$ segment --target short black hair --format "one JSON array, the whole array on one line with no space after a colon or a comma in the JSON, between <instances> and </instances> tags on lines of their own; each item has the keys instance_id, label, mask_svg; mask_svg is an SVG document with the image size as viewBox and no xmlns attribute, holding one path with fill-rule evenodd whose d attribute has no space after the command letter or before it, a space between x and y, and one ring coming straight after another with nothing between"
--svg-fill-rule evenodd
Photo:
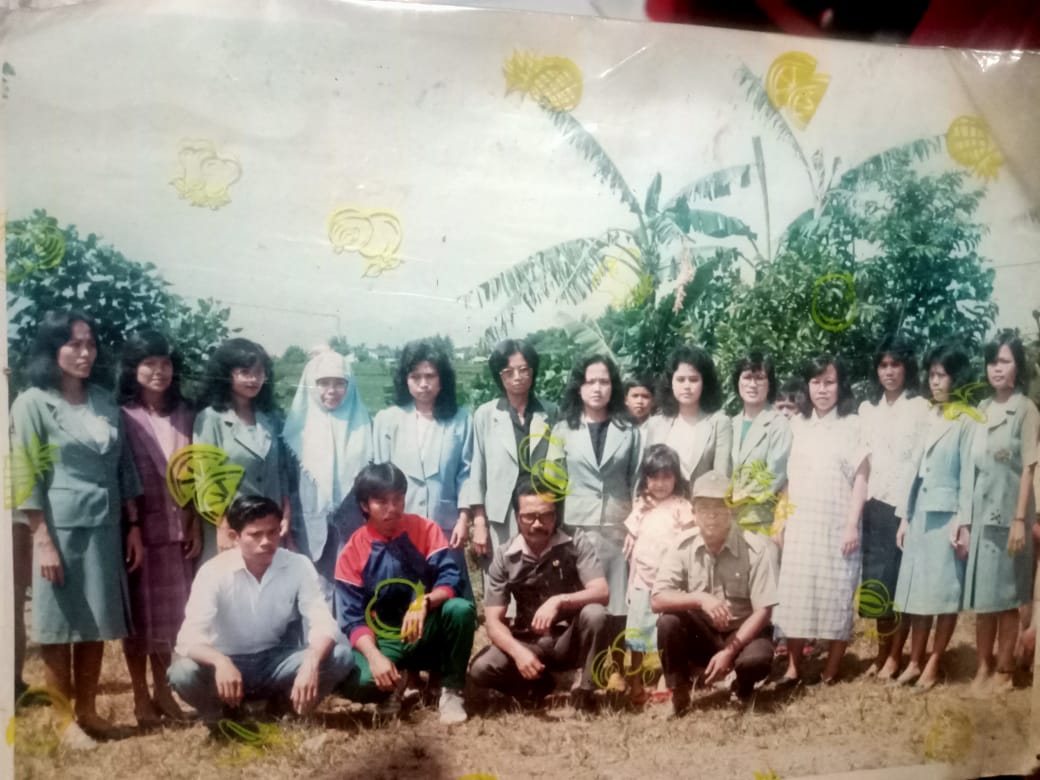
<instances>
[{"instance_id":1,"label":"short black hair","mask_svg":"<svg viewBox=\"0 0 1040 780\"><path fill-rule=\"evenodd\" d=\"M581 398L581 389L584 384L587 370L591 365L602 364L606 366L611 385L611 393L607 406L607 412L610 420L624 426L629 425L629 418L624 403L624 394L618 369L613 360L603 354L591 354L578 359L570 372L560 406L559 416L566 421L570 429L579 429L581 422L581 418L584 411L584 403Z\"/></svg>"},{"instance_id":2,"label":"short black hair","mask_svg":"<svg viewBox=\"0 0 1040 780\"><path fill-rule=\"evenodd\" d=\"M796 376L790 376L781 382L778 388L777 395L780 399L789 400L797 405L801 408L807 395L807 389L803 380Z\"/></svg>"},{"instance_id":3,"label":"short black hair","mask_svg":"<svg viewBox=\"0 0 1040 780\"><path fill-rule=\"evenodd\" d=\"M264 412L272 412L275 407L273 390L275 381L273 363L265 349L259 344L244 338L233 338L225 341L213 352L204 371L203 384L200 400L201 406L210 406L221 413L232 407L232 370L237 369L249 369L258 364L264 369L266 379L258 394L253 400L253 407Z\"/></svg>"},{"instance_id":4,"label":"short black hair","mask_svg":"<svg viewBox=\"0 0 1040 780\"><path fill-rule=\"evenodd\" d=\"M773 404L777 391L774 362L768 354L758 350L751 350L736 359L731 374L731 380L734 391L739 399L739 383L740 377L744 371L762 371L766 374L768 383L767 401Z\"/></svg>"},{"instance_id":5,"label":"short black hair","mask_svg":"<svg viewBox=\"0 0 1040 780\"><path fill-rule=\"evenodd\" d=\"M273 516L282 520L282 509L277 503L268 497L256 495L241 495L234 499L227 512L227 520L229 527L237 533L241 533L247 525L263 518Z\"/></svg>"},{"instance_id":6,"label":"short black hair","mask_svg":"<svg viewBox=\"0 0 1040 780\"><path fill-rule=\"evenodd\" d=\"M539 487L536 483L536 479L527 479L521 478L518 482L512 497L512 503L514 514L519 514L520 496L535 496L544 497L553 506L556 511L557 528L561 523L561 519L563 504L558 495L549 490Z\"/></svg>"},{"instance_id":7,"label":"short black hair","mask_svg":"<svg viewBox=\"0 0 1040 780\"><path fill-rule=\"evenodd\" d=\"M662 413L668 416L678 415L679 407L672 389L673 375L681 364L692 365L702 377L702 391L698 407L707 413L713 413L722 407L722 392L713 360L705 350L699 347L690 345L679 345L669 355L659 387L660 405Z\"/></svg>"},{"instance_id":8,"label":"short black hair","mask_svg":"<svg viewBox=\"0 0 1040 780\"><path fill-rule=\"evenodd\" d=\"M987 365L995 363L1001 346L1007 346L1011 352L1016 368L1016 376L1015 387L1021 390L1026 387L1028 380L1028 366L1022 341L1013 330L1006 329L997 333L994 339L986 344L984 348L984 358Z\"/></svg>"},{"instance_id":9,"label":"short black hair","mask_svg":"<svg viewBox=\"0 0 1040 780\"><path fill-rule=\"evenodd\" d=\"M636 493L640 495L645 495L647 491L647 478L665 471L672 473L675 479L675 486L674 495L686 497L690 496L690 486L688 481L683 475L679 456L674 449L663 443L659 443L649 446L645 452L639 470L639 478Z\"/></svg>"},{"instance_id":10,"label":"short black hair","mask_svg":"<svg viewBox=\"0 0 1040 780\"><path fill-rule=\"evenodd\" d=\"M505 389L500 374L507 366L510 358L515 354L521 354L524 358L531 371L531 385L530 394L534 394L538 374L539 356L537 352L530 343L522 339L506 339L497 343L488 358L488 364L492 379L501 395L505 395Z\"/></svg>"},{"instance_id":11,"label":"short black hair","mask_svg":"<svg viewBox=\"0 0 1040 780\"><path fill-rule=\"evenodd\" d=\"M653 395L656 388L656 381L651 375L639 373L629 376L625 381L623 386L626 398L628 393L632 389L642 387L648 390Z\"/></svg>"},{"instance_id":12,"label":"short black hair","mask_svg":"<svg viewBox=\"0 0 1040 780\"><path fill-rule=\"evenodd\" d=\"M829 366L833 365L837 374L838 394L836 408L839 418L855 412L856 404L847 369L840 357L825 353L806 360L801 374L806 387L806 394L802 409L803 417L811 417L813 407L808 389L810 380L823 373Z\"/></svg>"},{"instance_id":13,"label":"short black hair","mask_svg":"<svg viewBox=\"0 0 1040 780\"><path fill-rule=\"evenodd\" d=\"M418 340L410 342L403 347L393 379L395 405L402 407L414 402L408 387L408 377L418 364L425 361L431 363L439 374L440 389L434 403L434 418L440 421L450 420L456 415L458 408L456 396L456 375L449 356L446 351L432 341Z\"/></svg>"},{"instance_id":14,"label":"short black hair","mask_svg":"<svg viewBox=\"0 0 1040 780\"><path fill-rule=\"evenodd\" d=\"M926 372L930 372L931 367L938 363L951 378L951 391L961 388L970 383L974 379L970 358L967 352L961 345L947 342L934 347L927 355L925 365ZM928 387L928 394L931 399L930 381Z\"/></svg>"},{"instance_id":15,"label":"short black hair","mask_svg":"<svg viewBox=\"0 0 1040 780\"><path fill-rule=\"evenodd\" d=\"M406 495L408 486L407 479L403 472L390 461L379 463L370 463L363 467L356 477L353 486L354 495L363 516L367 519L368 515L366 505L370 499L395 494Z\"/></svg>"},{"instance_id":16,"label":"short black hair","mask_svg":"<svg viewBox=\"0 0 1040 780\"><path fill-rule=\"evenodd\" d=\"M57 362L57 352L72 338L72 328L75 322L83 322L88 326L92 335L97 343L98 331L96 322L82 311L72 309L46 312L40 321L29 358L27 372L30 385L43 389L59 390L61 380L61 371ZM98 354L86 382L92 381L95 377L95 372L101 362L100 345L98 344Z\"/></svg>"},{"instance_id":17,"label":"short black hair","mask_svg":"<svg viewBox=\"0 0 1040 780\"><path fill-rule=\"evenodd\" d=\"M873 356L873 371L870 377L871 400L875 402L879 400L884 393L877 375L878 367L886 355L890 356L904 367L904 390L910 398L918 395L920 384L919 371L914 349L909 340L901 334L888 334L879 344Z\"/></svg>"},{"instance_id":18,"label":"short black hair","mask_svg":"<svg viewBox=\"0 0 1040 780\"><path fill-rule=\"evenodd\" d=\"M170 359L173 367L173 377L163 399L164 411L172 410L182 398L180 384L183 362L179 352L163 334L153 330L145 330L131 334L124 344L120 360L117 388L117 400L120 405L140 402L141 388L137 380L137 370L142 361L150 357L165 357Z\"/></svg>"}]
</instances>

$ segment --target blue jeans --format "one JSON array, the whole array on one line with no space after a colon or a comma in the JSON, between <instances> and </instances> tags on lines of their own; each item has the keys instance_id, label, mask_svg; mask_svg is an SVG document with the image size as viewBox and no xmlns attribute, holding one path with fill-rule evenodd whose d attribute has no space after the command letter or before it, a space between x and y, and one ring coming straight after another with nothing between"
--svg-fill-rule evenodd
<instances>
[{"instance_id":1,"label":"blue jeans","mask_svg":"<svg viewBox=\"0 0 1040 780\"><path fill-rule=\"evenodd\" d=\"M289 697L307 648L298 647L276 646L254 654L232 655L228 656L241 674L243 686L243 700L262 699L278 696ZM176 657L169 669L168 676L171 686L183 699L197 710L202 722L213 723L221 718L223 705L216 688L214 667L200 664L186 657ZM356 668L350 646L336 644L319 666L319 699L324 698Z\"/></svg>"}]
</instances>

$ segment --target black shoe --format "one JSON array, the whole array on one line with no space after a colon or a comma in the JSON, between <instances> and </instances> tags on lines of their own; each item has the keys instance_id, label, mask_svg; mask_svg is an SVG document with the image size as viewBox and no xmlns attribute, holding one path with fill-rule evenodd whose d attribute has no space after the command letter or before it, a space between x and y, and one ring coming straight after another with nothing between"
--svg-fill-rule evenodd
<instances>
[{"instance_id":1,"label":"black shoe","mask_svg":"<svg viewBox=\"0 0 1040 780\"><path fill-rule=\"evenodd\" d=\"M598 700L595 694L595 691L581 688L577 688L572 691L570 695L570 701L571 705L576 711L591 714L595 713L598 709Z\"/></svg>"},{"instance_id":2,"label":"black shoe","mask_svg":"<svg viewBox=\"0 0 1040 780\"><path fill-rule=\"evenodd\" d=\"M672 706L673 710L672 717L676 718L681 717L689 711L691 704L691 694L689 684L685 685L678 685L672 689Z\"/></svg>"}]
</instances>

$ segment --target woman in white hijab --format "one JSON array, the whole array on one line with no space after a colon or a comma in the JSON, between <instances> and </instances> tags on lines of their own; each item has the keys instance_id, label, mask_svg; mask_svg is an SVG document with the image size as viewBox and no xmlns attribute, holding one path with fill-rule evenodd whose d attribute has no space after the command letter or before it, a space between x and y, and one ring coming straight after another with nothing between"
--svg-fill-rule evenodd
<instances>
[{"instance_id":1,"label":"woman in white hijab","mask_svg":"<svg viewBox=\"0 0 1040 780\"><path fill-rule=\"evenodd\" d=\"M353 532L364 523L351 493L355 476L373 457L371 417L361 401L347 358L325 347L311 358L305 367L283 430L283 438L294 459L298 478L293 493L292 532L298 550L313 560L327 595L331 595L335 567L338 554Z\"/></svg>"}]
</instances>

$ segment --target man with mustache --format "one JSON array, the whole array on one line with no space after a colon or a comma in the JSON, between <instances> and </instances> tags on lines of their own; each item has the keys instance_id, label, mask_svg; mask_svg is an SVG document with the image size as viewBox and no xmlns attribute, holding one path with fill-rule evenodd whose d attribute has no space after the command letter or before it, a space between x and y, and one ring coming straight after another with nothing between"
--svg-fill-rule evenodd
<instances>
[{"instance_id":1,"label":"man with mustache","mask_svg":"<svg viewBox=\"0 0 1040 780\"><path fill-rule=\"evenodd\" d=\"M489 570L485 596L486 631L491 642L473 661L469 676L479 688L492 689L537 705L555 689L551 672L581 668L580 682L572 692L572 704L577 711L595 710L594 685L592 675L593 660L610 642L607 605L609 594L607 581L592 545L583 534L572 537L558 528L558 506L554 496L540 494L530 482L521 482L513 499L520 532L507 545L497 548ZM511 628L504 617L511 597L516 600L516 616Z\"/></svg>"}]
</instances>

